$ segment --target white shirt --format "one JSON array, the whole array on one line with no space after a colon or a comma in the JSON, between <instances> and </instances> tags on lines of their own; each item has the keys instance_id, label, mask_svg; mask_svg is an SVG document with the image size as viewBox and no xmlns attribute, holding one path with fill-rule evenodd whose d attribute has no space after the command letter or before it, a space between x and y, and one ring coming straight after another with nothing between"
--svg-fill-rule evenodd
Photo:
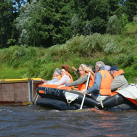
<instances>
[{"instance_id":1,"label":"white shirt","mask_svg":"<svg viewBox=\"0 0 137 137\"><path fill-rule=\"evenodd\" d=\"M54 83L50 83L50 84L59 85L63 85L69 82L70 82L70 77L68 75L64 75L60 80L60 81Z\"/></svg>"}]
</instances>

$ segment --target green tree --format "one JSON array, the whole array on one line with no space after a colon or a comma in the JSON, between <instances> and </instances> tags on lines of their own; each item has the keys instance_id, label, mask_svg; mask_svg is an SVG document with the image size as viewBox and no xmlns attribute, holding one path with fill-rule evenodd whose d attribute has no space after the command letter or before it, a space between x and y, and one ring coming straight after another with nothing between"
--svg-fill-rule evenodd
<instances>
[{"instance_id":1,"label":"green tree","mask_svg":"<svg viewBox=\"0 0 137 137\"><path fill-rule=\"evenodd\" d=\"M10 0L1 0L0 3L0 43L1 47L7 47L16 43L16 33L13 21L14 21L14 19L17 15L15 8L13 6L14 3Z\"/></svg>"},{"instance_id":2,"label":"green tree","mask_svg":"<svg viewBox=\"0 0 137 137\"><path fill-rule=\"evenodd\" d=\"M92 32L97 32L104 33L106 28L107 22L109 18L109 5L108 0L83 0L85 1L81 0L77 1L78 0L72 0L74 1L74 5L73 7L75 8L75 12L79 15L80 18L81 16L81 32L82 32L84 27L87 26L87 20L89 25L90 24L89 28L93 29L92 30Z\"/></svg>"},{"instance_id":3,"label":"green tree","mask_svg":"<svg viewBox=\"0 0 137 137\"><path fill-rule=\"evenodd\" d=\"M137 13L137 0L126 0L124 4L125 11L129 18L129 21L133 21L134 14L135 16Z\"/></svg>"},{"instance_id":4,"label":"green tree","mask_svg":"<svg viewBox=\"0 0 137 137\"><path fill-rule=\"evenodd\" d=\"M42 0L38 2L34 1L30 3L32 4L27 3L25 6L21 7L19 16L16 20L16 26L17 28L20 32L20 44L24 44L23 41L26 44L30 45L39 46L41 45L46 47L57 44L63 43L68 39L70 38L71 33L71 29L69 19L70 21L70 16L69 12L70 10L69 5L66 4L70 2L69 1L65 1L65 4L63 0L62 1L58 0L48 0L44 1ZM22 40L25 38L26 38L26 41ZM26 36L26 34L27 35L27 39Z\"/></svg>"}]
</instances>

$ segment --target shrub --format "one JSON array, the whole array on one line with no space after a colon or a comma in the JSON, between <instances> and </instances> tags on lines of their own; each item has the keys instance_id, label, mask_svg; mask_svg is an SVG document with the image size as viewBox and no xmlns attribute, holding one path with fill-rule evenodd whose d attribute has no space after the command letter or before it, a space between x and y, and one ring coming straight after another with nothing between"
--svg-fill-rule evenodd
<instances>
[{"instance_id":1,"label":"shrub","mask_svg":"<svg viewBox=\"0 0 137 137\"><path fill-rule=\"evenodd\" d=\"M101 60L105 63L105 65L113 66L116 65L116 61L118 60L111 58L107 57L103 57L105 58Z\"/></svg>"},{"instance_id":2,"label":"shrub","mask_svg":"<svg viewBox=\"0 0 137 137\"><path fill-rule=\"evenodd\" d=\"M90 21L86 21L86 23L84 27L83 28L83 34L85 35L89 35L93 34L92 29L92 25Z\"/></svg>"},{"instance_id":3,"label":"shrub","mask_svg":"<svg viewBox=\"0 0 137 137\"><path fill-rule=\"evenodd\" d=\"M137 59L132 66L133 70L137 70Z\"/></svg>"},{"instance_id":4,"label":"shrub","mask_svg":"<svg viewBox=\"0 0 137 137\"><path fill-rule=\"evenodd\" d=\"M122 31L122 23L119 18L115 15L114 15L109 18L106 30L107 33L114 34L120 34Z\"/></svg>"},{"instance_id":5,"label":"shrub","mask_svg":"<svg viewBox=\"0 0 137 137\"><path fill-rule=\"evenodd\" d=\"M117 55L117 61L119 65L123 64L125 61L126 55L121 53L122 54Z\"/></svg>"},{"instance_id":6,"label":"shrub","mask_svg":"<svg viewBox=\"0 0 137 137\"><path fill-rule=\"evenodd\" d=\"M130 54L126 57L124 62L123 67L131 66L133 64L134 60L134 54L132 53Z\"/></svg>"},{"instance_id":7,"label":"shrub","mask_svg":"<svg viewBox=\"0 0 137 137\"><path fill-rule=\"evenodd\" d=\"M106 36L102 38L101 43L103 47L103 50L106 55L113 53L115 53L116 52L118 47L118 43L115 39L115 37L111 37L108 35L104 35Z\"/></svg>"},{"instance_id":8,"label":"shrub","mask_svg":"<svg viewBox=\"0 0 137 137\"><path fill-rule=\"evenodd\" d=\"M133 18L133 22L137 23L137 16L136 14Z\"/></svg>"}]
</instances>

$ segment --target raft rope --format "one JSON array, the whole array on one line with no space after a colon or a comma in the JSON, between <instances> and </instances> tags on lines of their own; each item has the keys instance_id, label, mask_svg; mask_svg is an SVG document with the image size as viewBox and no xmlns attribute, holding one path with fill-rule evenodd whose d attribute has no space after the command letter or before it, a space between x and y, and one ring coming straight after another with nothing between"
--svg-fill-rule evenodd
<instances>
[{"instance_id":1,"label":"raft rope","mask_svg":"<svg viewBox=\"0 0 137 137\"><path fill-rule=\"evenodd\" d=\"M68 99L67 98L67 102L69 105L72 101Z\"/></svg>"},{"instance_id":2,"label":"raft rope","mask_svg":"<svg viewBox=\"0 0 137 137\"><path fill-rule=\"evenodd\" d=\"M103 109L104 107L101 99L100 102L101 105Z\"/></svg>"}]
</instances>

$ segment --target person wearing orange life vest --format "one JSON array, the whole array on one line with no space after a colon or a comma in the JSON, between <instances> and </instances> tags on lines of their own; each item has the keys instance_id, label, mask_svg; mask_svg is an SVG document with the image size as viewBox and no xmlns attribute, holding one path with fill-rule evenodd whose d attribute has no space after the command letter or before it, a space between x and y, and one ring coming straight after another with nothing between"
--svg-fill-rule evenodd
<instances>
[{"instance_id":1,"label":"person wearing orange life vest","mask_svg":"<svg viewBox=\"0 0 137 137\"><path fill-rule=\"evenodd\" d=\"M72 76L70 74L69 66L67 65L62 65L61 73L61 77L59 81L54 83L50 83L50 84L59 85L63 85L69 82L72 82L73 80Z\"/></svg>"},{"instance_id":2,"label":"person wearing orange life vest","mask_svg":"<svg viewBox=\"0 0 137 137\"><path fill-rule=\"evenodd\" d=\"M116 91L117 89L121 89L127 87L128 85L128 83L123 74L124 74L124 71L123 70L119 70L117 66L112 66L110 69L110 73L113 77L113 80L111 84L111 89L112 91Z\"/></svg>"},{"instance_id":3,"label":"person wearing orange life vest","mask_svg":"<svg viewBox=\"0 0 137 137\"><path fill-rule=\"evenodd\" d=\"M111 95L111 82L112 78L110 74L106 69L105 71L105 65L102 61L98 61L96 64L95 68L96 70L94 85L92 87L87 90L86 90L82 93L83 95L87 94L91 94L91 95L95 100L99 101L103 100L109 96Z\"/></svg>"},{"instance_id":4,"label":"person wearing orange life vest","mask_svg":"<svg viewBox=\"0 0 137 137\"><path fill-rule=\"evenodd\" d=\"M77 86L78 84L78 90L81 91L86 88L86 84L88 76L89 69L85 64L81 64L79 67L79 73L81 76L78 80L68 83L64 84L66 85L59 86L62 87L69 86L69 87L73 86ZM94 83L94 74L92 70L90 77L90 79L88 87L91 87Z\"/></svg>"},{"instance_id":5,"label":"person wearing orange life vest","mask_svg":"<svg viewBox=\"0 0 137 137\"><path fill-rule=\"evenodd\" d=\"M43 79L41 80L42 82L47 84L54 83L60 80L61 76L61 70L58 68L56 68L53 74L53 76L52 80L48 80L48 81Z\"/></svg>"}]
</instances>

